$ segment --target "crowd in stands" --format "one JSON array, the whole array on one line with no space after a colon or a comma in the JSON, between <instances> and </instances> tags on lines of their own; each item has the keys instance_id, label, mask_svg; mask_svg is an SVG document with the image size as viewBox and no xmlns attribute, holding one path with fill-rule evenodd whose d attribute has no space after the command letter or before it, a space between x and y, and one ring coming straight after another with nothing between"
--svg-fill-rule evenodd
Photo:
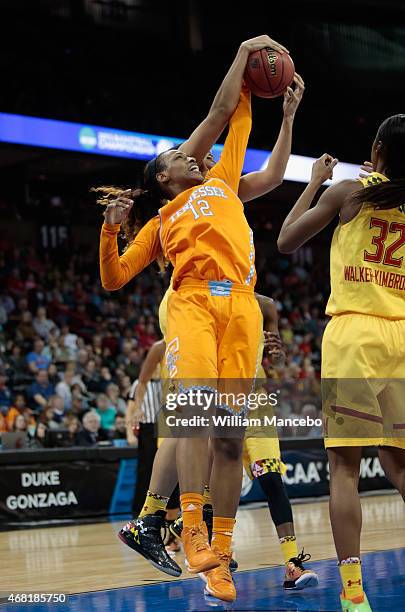
<instances>
[{"instance_id":1,"label":"crowd in stands","mask_svg":"<svg viewBox=\"0 0 405 612\"><path fill-rule=\"evenodd\" d=\"M65 431L61 444L90 446L102 442L106 444L125 439L125 412L131 385L137 377L148 349L160 337L157 310L168 281L151 267L117 294L105 292L100 286L96 251L88 250L57 258L47 255L39 256L31 246L18 248L2 240L0 262L0 432L26 432L29 447L43 448L54 444L53 431ZM319 415L320 342L326 321L324 309L327 292L327 270L316 271L311 261L297 261L281 257L273 260L270 268L267 260L258 258L259 292L274 298L279 314L279 324L286 355L285 367L274 368L265 358L264 365L267 372L283 389L280 405L277 410L284 415L305 413ZM284 431L285 436L298 432Z\"/></svg>"}]
</instances>

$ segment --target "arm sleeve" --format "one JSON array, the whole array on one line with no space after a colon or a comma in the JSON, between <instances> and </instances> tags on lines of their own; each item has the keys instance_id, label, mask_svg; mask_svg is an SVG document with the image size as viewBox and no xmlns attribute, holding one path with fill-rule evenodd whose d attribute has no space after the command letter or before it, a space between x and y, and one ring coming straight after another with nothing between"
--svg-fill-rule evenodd
<instances>
[{"instance_id":1,"label":"arm sleeve","mask_svg":"<svg viewBox=\"0 0 405 612\"><path fill-rule=\"evenodd\" d=\"M161 250L159 237L160 220L158 216L152 218L139 232L125 253L119 257L117 238L120 228L120 224L112 225L103 224L101 231L100 242L100 270L101 280L103 288L109 291L117 290L129 282L132 278L138 274L148 265L155 260Z\"/></svg>"},{"instance_id":2,"label":"arm sleeve","mask_svg":"<svg viewBox=\"0 0 405 612\"><path fill-rule=\"evenodd\" d=\"M229 122L229 130L220 159L216 165L207 173L206 179L215 178L221 179L238 194L239 183L242 172L246 150L250 134L252 124L251 101L250 90L244 86L241 91L239 102L237 107Z\"/></svg>"}]
</instances>

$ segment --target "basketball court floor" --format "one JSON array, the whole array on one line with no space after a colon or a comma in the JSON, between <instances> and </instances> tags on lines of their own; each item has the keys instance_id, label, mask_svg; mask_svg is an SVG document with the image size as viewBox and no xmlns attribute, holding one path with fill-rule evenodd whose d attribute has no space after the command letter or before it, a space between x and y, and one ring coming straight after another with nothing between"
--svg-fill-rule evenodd
<instances>
[{"instance_id":1,"label":"basketball court floor","mask_svg":"<svg viewBox=\"0 0 405 612\"><path fill-rule=\"evenodd\" d=\"M239 597L233 605L204 596L202 580L185 573L179 578L173 579L159 572L117 539L116 532L125 521L63 526L0 532L0 574L1 612L29 611L97 611L148 612L156 609L165 612L198 612L213 609L240 612L308 611L329 612L340 610L339 599L340 583L329 522L327 501L294 504L294 511L298 545L313 556L309 565L319 573L320 585L311 591L287 592L282 589L283 563L275 532L266 506L240 507L234 541L235 558L239 561L239 571L234 575ZM398 494L363 497L363 533L362 540L363 574L367 592L373 611L405 611L405 504ZM8 603L5 596L10 593L66 593L66 603L35 604ZM183 556L179 552L175 559L183 567Z\"/></svg>"}]
</instances>

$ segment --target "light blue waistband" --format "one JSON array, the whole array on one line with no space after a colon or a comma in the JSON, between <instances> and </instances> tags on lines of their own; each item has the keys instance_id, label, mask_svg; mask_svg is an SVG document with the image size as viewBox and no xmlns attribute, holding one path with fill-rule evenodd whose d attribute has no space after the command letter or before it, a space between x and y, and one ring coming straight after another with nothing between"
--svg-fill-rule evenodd
<instances>
[{"instance_id":1,"label":"light blue waistband","mask_svg":"<svg viewBox=\"0 0 405 612\"><path fill-rule=\"evenodd\" d=\"M234 283L228 280L222 281L208 281L209 288L211 296L220 296L229 297L231 294L232 287Z\"/></svg>"}]
</instances>

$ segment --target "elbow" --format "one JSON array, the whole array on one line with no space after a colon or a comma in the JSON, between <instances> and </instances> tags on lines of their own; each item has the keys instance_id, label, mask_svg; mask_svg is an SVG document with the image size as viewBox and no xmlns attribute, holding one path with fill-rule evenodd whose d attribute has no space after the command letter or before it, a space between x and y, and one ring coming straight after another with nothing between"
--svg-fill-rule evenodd
<instances>
[{"instance_id":1,"label":"elbow","mask_svg":"<svg viewBox=\"0 0 405 612\"><path fill-rule=\"evenodd\" d=\"M118 284L111 281L112 280L106 281L102 280L102 285L103 289L110 292L111 291L115 291L121 288L121 285Z\"/></svg>"},{"instance_id":2,"label":"elbow","mask_svg":"<svg viewBox=\"0 0 405 612\"><path fill-rule=\"evenodd\" d=\"M280 253L285 254L289 254L293 253L296 249L296 247L295 247L289 243L289 242L285 237L279 236L278 240L277 241L277 247Z\"/></svg>"},{"instance_id":3,"label":"elbow","mask_svg":"<svg viewBox=\"0 0 405 612\"><path fill-rule=\"evenodd\" d=\"M282 177L276 177L274 181L273 182L273 189L274 189L282 185L283 183L284 176L280 176Z\"/></svg>"}]
</instances>

